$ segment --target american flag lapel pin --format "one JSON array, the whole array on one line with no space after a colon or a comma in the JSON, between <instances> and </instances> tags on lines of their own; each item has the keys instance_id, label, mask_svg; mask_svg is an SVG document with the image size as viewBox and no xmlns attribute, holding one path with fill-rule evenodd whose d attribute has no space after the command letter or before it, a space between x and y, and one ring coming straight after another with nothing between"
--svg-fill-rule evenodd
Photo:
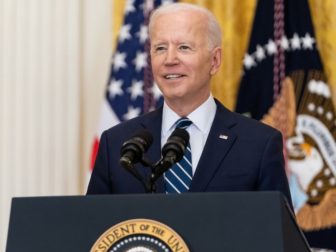
<instances>
[{"instance_id":1,"label":"american flag lapel pin","mask_svg":"<svg viewBox=\"0 0 336 252\"><path fill-rule=\"evenodd\" d=\"M220 134L219 137L221 139L227 140L228 138L228 136L223 134Z\"/></svg>"}]
</instances>

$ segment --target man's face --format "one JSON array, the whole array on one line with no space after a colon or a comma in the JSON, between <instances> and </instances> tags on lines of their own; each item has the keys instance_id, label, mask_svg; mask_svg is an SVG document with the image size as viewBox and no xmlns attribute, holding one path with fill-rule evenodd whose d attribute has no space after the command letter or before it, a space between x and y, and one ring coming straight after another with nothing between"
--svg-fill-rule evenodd
<instances>
[{"instance_id":1,"label":"man's face","mask_svg":"<svg viewBox=\"0 0 336 252\"><path fill-rule=\"evenodd\" d=\"M209 97L210 91L210 77L217 72L220 62L220 48L210 50L208 42L206 18L198 13L187 11L178 11L180 12L164 14L158 17L152 27L150 36L151 42L151 60L153 73L155 81L163 94L168 105L177 102L181 101L193 104L204 102Z\"/></svg>"}]
</instances>

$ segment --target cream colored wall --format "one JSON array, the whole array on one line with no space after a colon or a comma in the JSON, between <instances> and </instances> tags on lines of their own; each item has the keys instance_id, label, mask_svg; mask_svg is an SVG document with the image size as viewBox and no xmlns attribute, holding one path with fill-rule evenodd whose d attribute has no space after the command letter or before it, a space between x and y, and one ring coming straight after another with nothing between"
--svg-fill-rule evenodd
<instances>
[{"instance_id":1,"label":"cream colored wall","mask_svg":"<svg viewBox=\"0 0 336 252\"><path fill-rule=\"evenodd\" d=\"M0 0L0 196L0 251L5 251L11 197L26 196L65 195L76 195L84 193L86 185L85 178L89 165L91 142L97 125L100 107L106 82L112 50L112 0Z\"/></svg>"}]
</instances>

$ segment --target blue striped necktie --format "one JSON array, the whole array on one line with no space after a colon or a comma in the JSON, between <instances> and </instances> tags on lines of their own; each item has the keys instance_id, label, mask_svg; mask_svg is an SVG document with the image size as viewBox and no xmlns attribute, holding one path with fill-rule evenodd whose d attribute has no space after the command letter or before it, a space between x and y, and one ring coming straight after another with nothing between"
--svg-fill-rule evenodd
<instances>
[{"instance_id":1,"label":"blue striped necktie","mask_svg":"<svg viewBox=\"0 0 336 252\"><path fill-rule=\"evenodd\" d=\"M164 176L165 184L165 189L166 193L182 193L188 191L191 183L192 177L192 160L190 144L189 142L185 152L183 158L171 168L165 172ZM179 119L176 123L176 128L180 128L185 129L193 123L189 119L184 117Z\"/></svg>"}]
</instances>

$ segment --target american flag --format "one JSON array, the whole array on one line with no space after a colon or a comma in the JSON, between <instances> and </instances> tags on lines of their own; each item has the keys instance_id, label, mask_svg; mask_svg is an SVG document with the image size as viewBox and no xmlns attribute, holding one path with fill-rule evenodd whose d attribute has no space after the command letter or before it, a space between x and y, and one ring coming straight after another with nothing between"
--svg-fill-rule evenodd
<instances>
[{"instance_id":1,"label":"american flag","mask_svg":"<svg viewBox=\"0 0 336 252\"><path fill-rule=\"evenodd\" d=\"M109 78L106 89L98 130L95 137L91 158L91 169L93 169L94 164L99 144L99 138L103 131L117 124L122 121L128 120L151 110L162 103L162 98L161 93L153 81L151 70L149 54L148 23L150 12L159 5L174 2L165 0L128 0L125 6L124 17L124 21L119 33L117 46L114 54L112 60Z\"/></svg>"}]
</instances>

